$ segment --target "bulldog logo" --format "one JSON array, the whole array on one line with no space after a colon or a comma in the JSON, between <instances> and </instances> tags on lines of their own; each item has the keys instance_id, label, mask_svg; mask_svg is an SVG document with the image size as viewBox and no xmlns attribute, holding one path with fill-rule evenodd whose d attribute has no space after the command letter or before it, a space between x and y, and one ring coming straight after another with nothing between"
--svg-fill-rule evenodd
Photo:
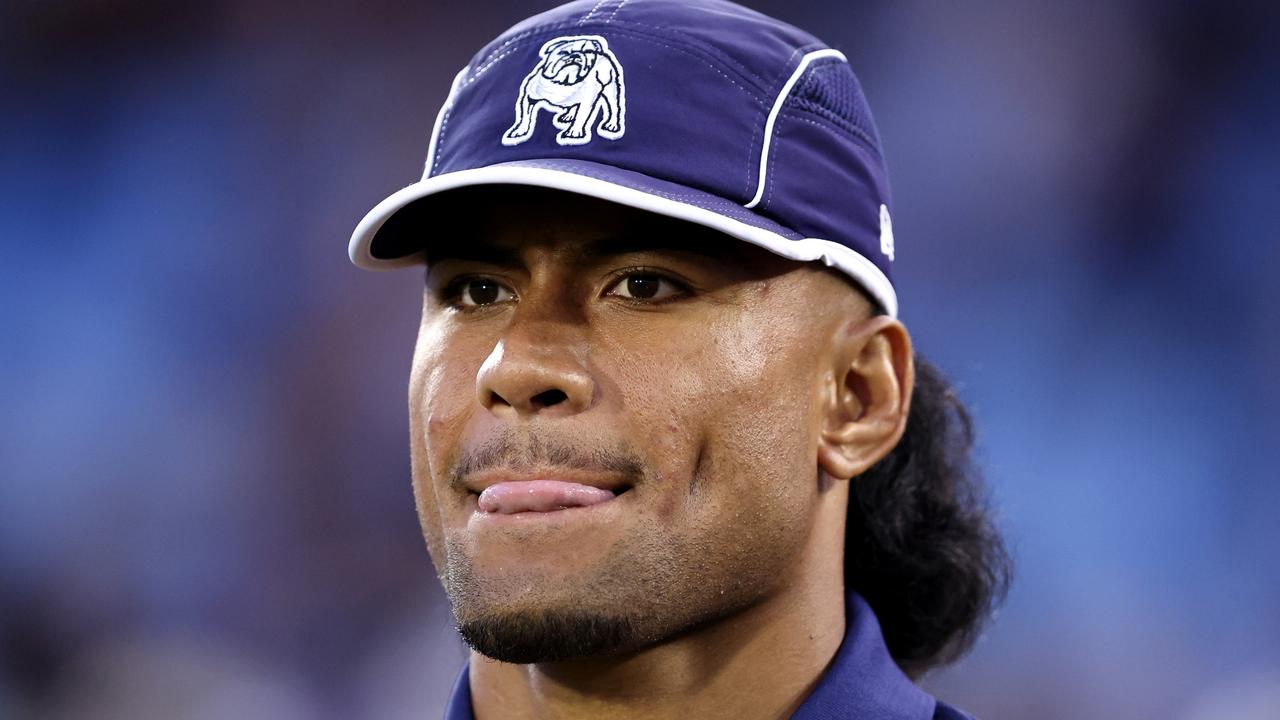
<instances>
[{"instance_id":1,"label":"bulldog logo","mask_svg":"<svg viewBox=\"0 0 1280 720\"><path fill-rule=\"evenodd\" d=\"M592 35L558 37L545 43L540 50L541 61L523 80L515 109L515 124L503 134L502 143L510 147L525 142L533 135L539 110L545 109L553 113L552 122L559 130L555 141L561 145L582 145L591 141L593 128L602 136L612 140L621 138L625 130L625 97L622 68L603 37Z\"/></svg>"}]
</instances>

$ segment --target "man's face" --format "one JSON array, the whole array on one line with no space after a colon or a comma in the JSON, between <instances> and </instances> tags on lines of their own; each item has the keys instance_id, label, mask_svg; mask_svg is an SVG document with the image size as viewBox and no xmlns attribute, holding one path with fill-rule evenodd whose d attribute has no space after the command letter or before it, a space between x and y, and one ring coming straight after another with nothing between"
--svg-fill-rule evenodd
<instances>
[{"instance_id":1,"label":"man's face","mask_svg":"<svg viewBox=\"0 0 1280 720\"><path fill-rule=\"evenodd\" d=\"M832 370L828 350L840 327L869 312L867 302L837 276L691 225L588 199L544 191L488 189L462 196L449 207L458 227L431 237L423 314L410 383L413 484L423 532L465 638L481 653L510 662L535 662L638 649L758 603L787 585L810 542L813 516L823 493L816 458L824 389ZM495 483L545 480L579 483L609 490L604 503L544 512L484 512L478 494Z\"/></svg>"}]
</instances>

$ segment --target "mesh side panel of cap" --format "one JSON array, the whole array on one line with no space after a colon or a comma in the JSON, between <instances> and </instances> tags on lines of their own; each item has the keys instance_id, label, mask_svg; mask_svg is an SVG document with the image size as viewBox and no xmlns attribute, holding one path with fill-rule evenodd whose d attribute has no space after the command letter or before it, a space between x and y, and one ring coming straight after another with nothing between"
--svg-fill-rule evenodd
<instances>
[{"instance_id":1,"label":"mesh side panel of cap","mask_svg":"<svg viewBox=\"0 0 1280 720\"><path fill-rule=\"evenodd\" d=\"M857 78L847 63L837 61L820 64L810 68L792 91L787 101L788 106L818 115L860 138L880 154L880 140L877 129L868 109L868 105Z\"/></svg>"},{"instance_id":2,"label":"mesh side panel of cap","mask_svg":"<svg viewBox=\"0 0 1280 720\"><path fill-rule=\"evenodd\" d=\"M766 192L758 210L807 237L826 239L852 250L873 265L891 283L891 246L886 214L892 207L888 178L876 128L857 79L845 61L824 58L808 66L785 99L775 125Z\"/></svg>"}]
</instances>

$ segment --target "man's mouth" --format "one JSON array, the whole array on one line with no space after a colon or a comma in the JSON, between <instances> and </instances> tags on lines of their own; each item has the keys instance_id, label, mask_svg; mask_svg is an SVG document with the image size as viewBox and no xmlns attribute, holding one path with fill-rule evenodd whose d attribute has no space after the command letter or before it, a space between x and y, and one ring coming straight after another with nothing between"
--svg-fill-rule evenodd
<instances>
[{"instance_id":1,"label":"man's mouth","mask_svg":"<svg viewBox=\"0 0 1280 720\"><path fill-rule=\"evenodd\" d=\"M540 479L536 480L499 482L485 488L479 495L477 503L480 512L490 514L543 513L597 505L612 500L629 488L624 486L611 489L561 480Z\"/></svg>"}]
</instances>

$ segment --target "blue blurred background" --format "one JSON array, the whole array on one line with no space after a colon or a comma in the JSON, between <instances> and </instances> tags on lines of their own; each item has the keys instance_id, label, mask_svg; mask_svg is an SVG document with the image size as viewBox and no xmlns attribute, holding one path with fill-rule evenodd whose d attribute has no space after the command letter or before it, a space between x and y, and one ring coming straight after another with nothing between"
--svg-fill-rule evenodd
<instances>
[{"instance_id":1,"label":"blue blurred background","mask_svg":"<svg viewBox=\"0 0 1280 720\"><path fill-rule=\"evenodd\" d=\"M80 0L10 0L0 11L0 658L0 718L436 718L463 656L419 535L408 486L405 386L419 307L420 275L360 273L346 261L347 236L368 207L418 176L435 112L454 73L484 41L547 3ZM1280 719L1280 284L1280 5L1273 2L808 2L758 1L753 6L813 30L849 55L876 112L892 170L903 315L922 350L954 377L981 424L981 455L1020 570L1005 610L968 659L927 679L930 689L989 720L1077 718Z\"/></svg>"}]
</instances>

